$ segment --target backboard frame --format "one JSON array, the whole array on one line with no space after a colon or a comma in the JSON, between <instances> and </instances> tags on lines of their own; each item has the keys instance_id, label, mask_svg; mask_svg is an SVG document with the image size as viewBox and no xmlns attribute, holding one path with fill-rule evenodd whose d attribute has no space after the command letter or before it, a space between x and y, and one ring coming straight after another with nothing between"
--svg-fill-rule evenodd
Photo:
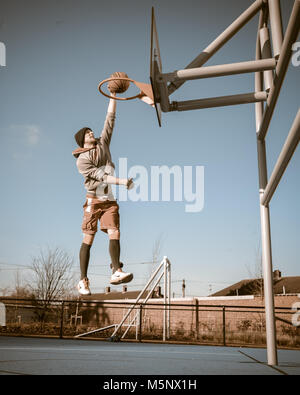
<instances>
[{"instance_id":1,"label":"backboard frame","mask_svg":"<svg viewBox=\"0 0 300 395\"><path fill-rule=\"evenodd\" d=\"M154 11L154 7L152 7L151 26L151 37L150 60L150 80L153 92L154 97L154 101L158 122L161 128L161 112L160 97L158 88L157 84L157 80L162 73L162 64L160 54L159 44L155 18Z\"/></svg>"}]
</instances>

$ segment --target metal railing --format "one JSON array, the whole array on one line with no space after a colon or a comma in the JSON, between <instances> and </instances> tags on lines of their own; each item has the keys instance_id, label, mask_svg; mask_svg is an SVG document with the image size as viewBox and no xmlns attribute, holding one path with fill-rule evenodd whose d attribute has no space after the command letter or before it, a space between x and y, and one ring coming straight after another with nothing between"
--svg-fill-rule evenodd
<instances>
[{"instance_id":1,"label":"metal railing","mask_svg":"<svg viewBox=\"0 0 300 395\"><path fill-rule=\"evenodd\" d=\"M204 344L266 346L265 328L266 326L264 306L251 306L202 304L196 299L177 304L175 299L166 305L163 299L149 299L146 305L142 299L135 304L132 313L138 317L135 327L128 327L127 338L137 341L165 341ZM111 339L117 327L114 323L121 322L125 310L132 306L132 301L117 301L61 300L53 301L46 306L44 300L36 300L5 298L0 298L0 302L5 305L6 313L6 325L0 328L0 335L20 335L53 336L61 338L75 337L84 332L90 332L87 336L97 339ZM276 307L275 311L278 346L295 347L300 349L300 326L295 325L294 315L300 313L295 313L295 309L288 307ZM170 314L169 338L164 337L164 317L167 310ZM100 325L104 330L98 334L96 330ZM74 320L74 312L81 318Z\"/></svg>"}]
</instances>

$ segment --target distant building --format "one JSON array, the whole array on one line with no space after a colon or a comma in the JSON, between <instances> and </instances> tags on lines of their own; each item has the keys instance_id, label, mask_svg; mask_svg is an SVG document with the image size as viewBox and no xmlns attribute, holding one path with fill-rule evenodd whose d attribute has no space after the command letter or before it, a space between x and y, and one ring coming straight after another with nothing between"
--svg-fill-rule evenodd
<instances>
[{"instance_id":1,"label":"distant building","mask_svg":"<svg viewBox=\"0 0 300 395\"><path fill-rule=\"evenodd\" d=\"M128 291L126 285L124 285L122 291L112 291L110 286L106 287L105 292L103 293L93 293L92 295L86 296L81 296L81 300L93 300L97 301L104 300L128 300L126 299L135 300L140 295L141 291ZM153 299L159 299L164 297L161 293L161 287L159 286L153 290L151 295L150 298ZM146 291L142 294L141 299L145 299L148 295L148 291Z\"/></svg>"},{"instance_id":2,"label":"distant building","mask_svg":"<svg viewBox=\"0 0 300 395\"><path fill-rule=\"evenodd\" d=\"M231 296L254 295L263 295L264 290L263 285L263 279L245 279L234 284L211 295L212 296ZM283 295L300 294L300 276L292 276L282 277L280 270L275 270L273 273L273 287L275 295Z\"/></svg>"}]
</instances>

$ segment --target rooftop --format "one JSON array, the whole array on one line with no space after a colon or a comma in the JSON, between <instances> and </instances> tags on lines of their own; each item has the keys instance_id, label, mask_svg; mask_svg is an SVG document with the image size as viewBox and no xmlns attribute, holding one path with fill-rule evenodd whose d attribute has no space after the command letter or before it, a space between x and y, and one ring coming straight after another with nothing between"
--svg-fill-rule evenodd
<instances>
[{"instance_id":1,"label":"rooftop","mask_svg":"<svg viewBox=\"0 0 300 395\"><path fill-rule=\"evenodd\" d=\"M238 282L211 295L212 296L223 296L246 295L259 295L263 294L263 278L258 278L256 279L245 279ZM300 276L292 276L282 277L280 270L275 270L273 273L273 284L274 294L300 294Z\"/></svg>"}]
</instances>

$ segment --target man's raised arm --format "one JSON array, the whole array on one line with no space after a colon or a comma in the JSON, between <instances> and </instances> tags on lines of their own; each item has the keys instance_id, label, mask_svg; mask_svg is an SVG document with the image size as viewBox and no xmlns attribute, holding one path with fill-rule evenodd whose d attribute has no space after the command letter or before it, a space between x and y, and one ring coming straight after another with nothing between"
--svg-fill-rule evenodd
<instances>
[{"instance_id":1,"label":"man's raised arm","mask_svg":"<svg viewBox=\"0 0 300 395\"><path fill-rule=\"evenodd\" d=\"M107 111L106 117L101 135L100 137L103 143L109 146L110 144L111 139L114 127L116 114L116 100L114 99L110 99ZM112 96L114 96L114 93L111 93Z\"/></svg>"}]
</instances>

